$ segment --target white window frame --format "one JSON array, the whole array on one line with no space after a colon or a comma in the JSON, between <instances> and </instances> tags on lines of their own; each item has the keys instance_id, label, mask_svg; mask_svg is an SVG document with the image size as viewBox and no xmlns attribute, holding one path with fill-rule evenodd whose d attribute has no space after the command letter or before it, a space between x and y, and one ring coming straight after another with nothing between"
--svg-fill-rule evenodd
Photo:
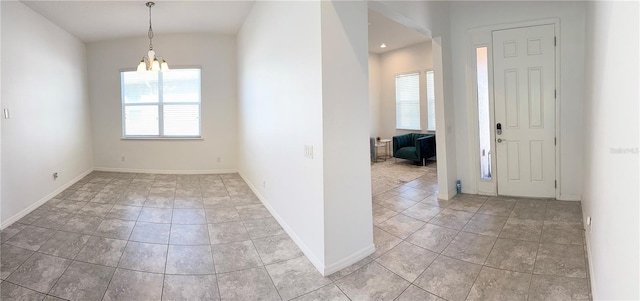
<instances>
[{"instance_id":1,"label":"white window frame","mask_svg":"<svg viewBox=\"0 0 640 301\"><path fill-rule=\"evenodd\" d=\"M421 94L420 90L422 90L421 85L421 72L410 72L406 73L398 74L394 77L395 92L396 116L396 130L402 130L421 131L421 112L420 108L421 104L420 97L421 99ZM416 128L406 127L401 127L399 121L399 116L400 116L399 112L400 108L398 98L398 90L397 81L398 77L407 76L410 75L417 75L418 79L418 84L417 82L418 90L418 94L417 103L418 107L417 114L418 112L417 121L418 123Z\"/></svg>"},{"instance_id":2,"label":"white window frame","mask_svg":"<svg viewBox=\"0 0 640 301\"><path fill-rule=\"evenodd\" d=\"M435 71L429 69L424 72L425 80L424 78L425 86L426 106L426 110L427 126L426 130L436 132L436 118L435 101L436 103L435 96ZM432 86L434 91L430 91L428 81L428 77L429 79L428 73L432 73L433 84ZM431 92L433 95L432 101L433 103L433 107L432 109L429 103L430 99L429 98L429 93ZM430 127L432 121L430 117L430 112L433 118L433 127ZM433 109L433 112L430 110Z\"/></svg>"},{"instance_id":3,"label":"white window frame","mask_svg":"<svg viewBox=\"0 0 640 301\"><path fill-rule=\"evenodd\" d=\"M158 72L158 102L152 103L147 102L143 103L125 103L124 98L125 93L124 74L126 72L137 72L136 69L120 69L121 93L122 140L133 139L159 139L163 140L180 139L202 139L202 68L198 66L184 66L182 67L172 67L172 70L187 69L197 69L200 73L200 91L197 102L163 102L163 89L162 72ZM164 117L163 110L165 105L178 105L176 104L194 105L198 105L198 135L164 135ZM125 117L126 107L137 106L148 106L150 105L154 105L158 106L158 135L126 135L126 119Z\"/></svg>"}]
</instances>

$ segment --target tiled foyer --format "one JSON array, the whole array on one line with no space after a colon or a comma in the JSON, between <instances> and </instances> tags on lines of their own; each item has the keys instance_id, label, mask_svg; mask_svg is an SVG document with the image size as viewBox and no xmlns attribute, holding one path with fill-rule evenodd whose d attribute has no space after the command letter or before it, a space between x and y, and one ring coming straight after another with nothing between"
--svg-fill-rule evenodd
<instances>
[{"instance_id":1,"label":"tiled foyer","mask_svg":"<svg viewBox=\"0 0 640 301\"><path fill-rule=\"evenodd\" d=\"M237 174L219 175L159 175L94 172L2 232L0 284L1 300L359 300L589 300L589 293L580 204L574 202L480 197L464 195L446 203L435 199L435 164L422 168L400 163L394 164L390 161L372 165L375 254L329 277L322 277L305 257Z\"/></svg>"}]
</instances>

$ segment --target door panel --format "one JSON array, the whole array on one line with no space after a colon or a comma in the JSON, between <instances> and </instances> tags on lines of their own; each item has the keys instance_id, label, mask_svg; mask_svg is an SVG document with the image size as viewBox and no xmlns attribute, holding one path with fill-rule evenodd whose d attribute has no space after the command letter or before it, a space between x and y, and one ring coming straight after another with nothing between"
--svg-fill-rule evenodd
<instances>
[{"instance_id":1,"label":"door panel","mask_svg":"<svg viewBox=\"0 0 640 301\"><path fill-rule=\"evenodd\" d=\"M520 141L506 141L507 148L507 152L506 161L507 159L508 180L515 181L520 180L521 171L520 166Z\"/></svg>"},{"instance_id":2,"label":"door panel","mask_svg":"<svg viewBox=\"0 0 640 301\"><path fill-rule=\"evenodd\" d=\"M493 31L493 48L495 111L495 123L502 123L502 133L496 136L496 154L498 195L538 197L555 197L555 47L554 42L555 32L554 25L536 26Z\"/></svg>"},{"instance_id":3,"label":"door panel","mask_svg":"<svg viewBox=\"0 0 640 301\"><path fill-rule=\"evenodd\" d=\"M539 182L544 180L543 170L544 162L543 150L544 142L539 140L531 140L530 143L530 152L531 160L530 158L531 181L535 181Z\"/></svg>"},{"instance_id":4,"label":"door panel","mask_svg":"<svg viewBox=\"0 0 640 301\"><path fill-rule=\"evenodd\" d=\"M518 71L513 69L511 70L505 70L505 78L504 82L505 92L505 113L507 122L506 123L507 128L519 128L519 111L518 82Z\"/></svg>"},{"instance_id":5,"label":"door panel","mask_svg":"<svg viewBox=\"0 0 640 301\"><path fill-rule=\"evenodd\" d=\"M543 93L542 82L542 70L539 68L530 68L529 71L529 83L528 87L529 91L529 128L543 128L544 112L544 103L542 97Z\"/></svg>"}]
</instances>

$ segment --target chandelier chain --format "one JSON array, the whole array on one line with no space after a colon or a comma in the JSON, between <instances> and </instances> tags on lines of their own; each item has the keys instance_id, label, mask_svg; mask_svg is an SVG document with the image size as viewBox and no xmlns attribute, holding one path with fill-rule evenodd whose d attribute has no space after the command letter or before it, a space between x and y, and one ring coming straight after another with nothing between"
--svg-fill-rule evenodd
<instances>
[{"instance_id":1,"label":"chandelier chain","mask_svg":"<svg viewBox=\"0 0 640 301\"><path fill-rule=\"evenodd\" d=\"M153 30L152 27L152 20L151 9L154 5L154 3L153 2L149 2L145 5L147 5L149 9L149 28L148 32L149 44L149 50L153 50L152 40L154 36Z\"/></svg>"}]
</instances>

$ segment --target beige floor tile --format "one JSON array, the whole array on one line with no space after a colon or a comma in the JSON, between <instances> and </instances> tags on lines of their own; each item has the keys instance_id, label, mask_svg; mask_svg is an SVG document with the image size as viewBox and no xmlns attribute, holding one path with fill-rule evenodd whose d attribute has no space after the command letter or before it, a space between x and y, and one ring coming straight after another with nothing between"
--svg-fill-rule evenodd
<instances>
[{"instance_id":1,"label":"beige floor tile","mask_svg":"<svg viewBox=\"0 0 640 301\"><path fill-rule=\"evenodd\" d=\"M470 301L475 300L519 300L526 301L531 278L531 274L515 272L483 267L466 300Z\"/></svg>"},{"instance_id":2,"label":"beige floor tile","mask_svg":"<svg viewBox=\"0 0 640 301\"><path fill-rule=\"evenodd\" d=\"M444 255L466 261L482 265L488 256L496 240L496 237L486 236L464 232L460 232L452 241L442 253Z\"/></svg>"},{"instance_id":3,"label":"beige floor tile","mask_svg":"<svg viewBox=\"0 0 640 301\"><path fill-rule=\"evenodd\" d=\"M380 228L393 235L402 239L406 238L425 224L425 222L412 218L402 214L399 214L378 225Z\"/></svg>"},{"instance_id":4,"label":"beige floor tile","mask_svg":"<svg viewBox=\"0 0 640 301\"><path fill-rule=\"evenodd\" d=\"M509 218L506 223L499 235L500 238L507 238L523 240L539 242L541 234L542 231L543 221L535 220L524 220L512 218Z\"/></svg>"},{"instance_id":5,"label":"beige floor tile","mask_svg":"<svg viewBox=\"0 0 640 301\"><path fill-rule=\"evenodd\" d=\"M439 256L413 284L435 295L448 300L457 301L465 300L468 293L473 285L476 277L481 269L482 266L443 256Z\"/></svg>"},{"instance_id":6,"label":"beige floor tile","mask_svg":"<svg viewBox=\"0 0 640 301\"><path fill-rule=\"evenodd\" d=\"M408 241L414 244L429 250L439 253L443 251L456 236L459 231L435 225L431 224L427 224L412 234L407 240Z\"/></svg>"},{"instance_id":7,"label":"beige floor tile","mask_svg":"<svg viewBox=\"0 0 640 301\"><path fill-rule=\"evenodd\" d=\"M393 300L401 294L410 284L410 283L386 269L376 262L372 262L351 274L337 281L336 284L351 300Z\"/></svg>"},{"instance_id":8,"label":"beige floor tile","mask_svg":"<svg viewBox=\"0 0 640 301\"><path fill-rule=\"evenodd\" d=\"M485 265L490 267L513 271L531 273L535 262L538 248L538 243L534 242L499 238L495 243L485 263Z\"/></svg>"},{"instance_id":9,"label":"beige floor tile","mask_svg":"<svg viewBox=\"0 0 640 301\"><path fill-rule=\"evenodd\" d=\"M402 242L384 255L375 260L396 274L402 277L409 282L413 282L433 261L438 255L438 254L414 245L406 242Z\"/></svg>"},{"instance_id":10,"label":"beige floor tile","mask_svg":"<svg viewBox=\"0 0 640 301\"><path fill-rule=\"evenodd\" d=\"M539 247L533 273L538 274L560 276L582 278L586 278L586 268L584 247L581 245L565 245L559 244L541 243Z\"/></svg>"}]
</instances>

